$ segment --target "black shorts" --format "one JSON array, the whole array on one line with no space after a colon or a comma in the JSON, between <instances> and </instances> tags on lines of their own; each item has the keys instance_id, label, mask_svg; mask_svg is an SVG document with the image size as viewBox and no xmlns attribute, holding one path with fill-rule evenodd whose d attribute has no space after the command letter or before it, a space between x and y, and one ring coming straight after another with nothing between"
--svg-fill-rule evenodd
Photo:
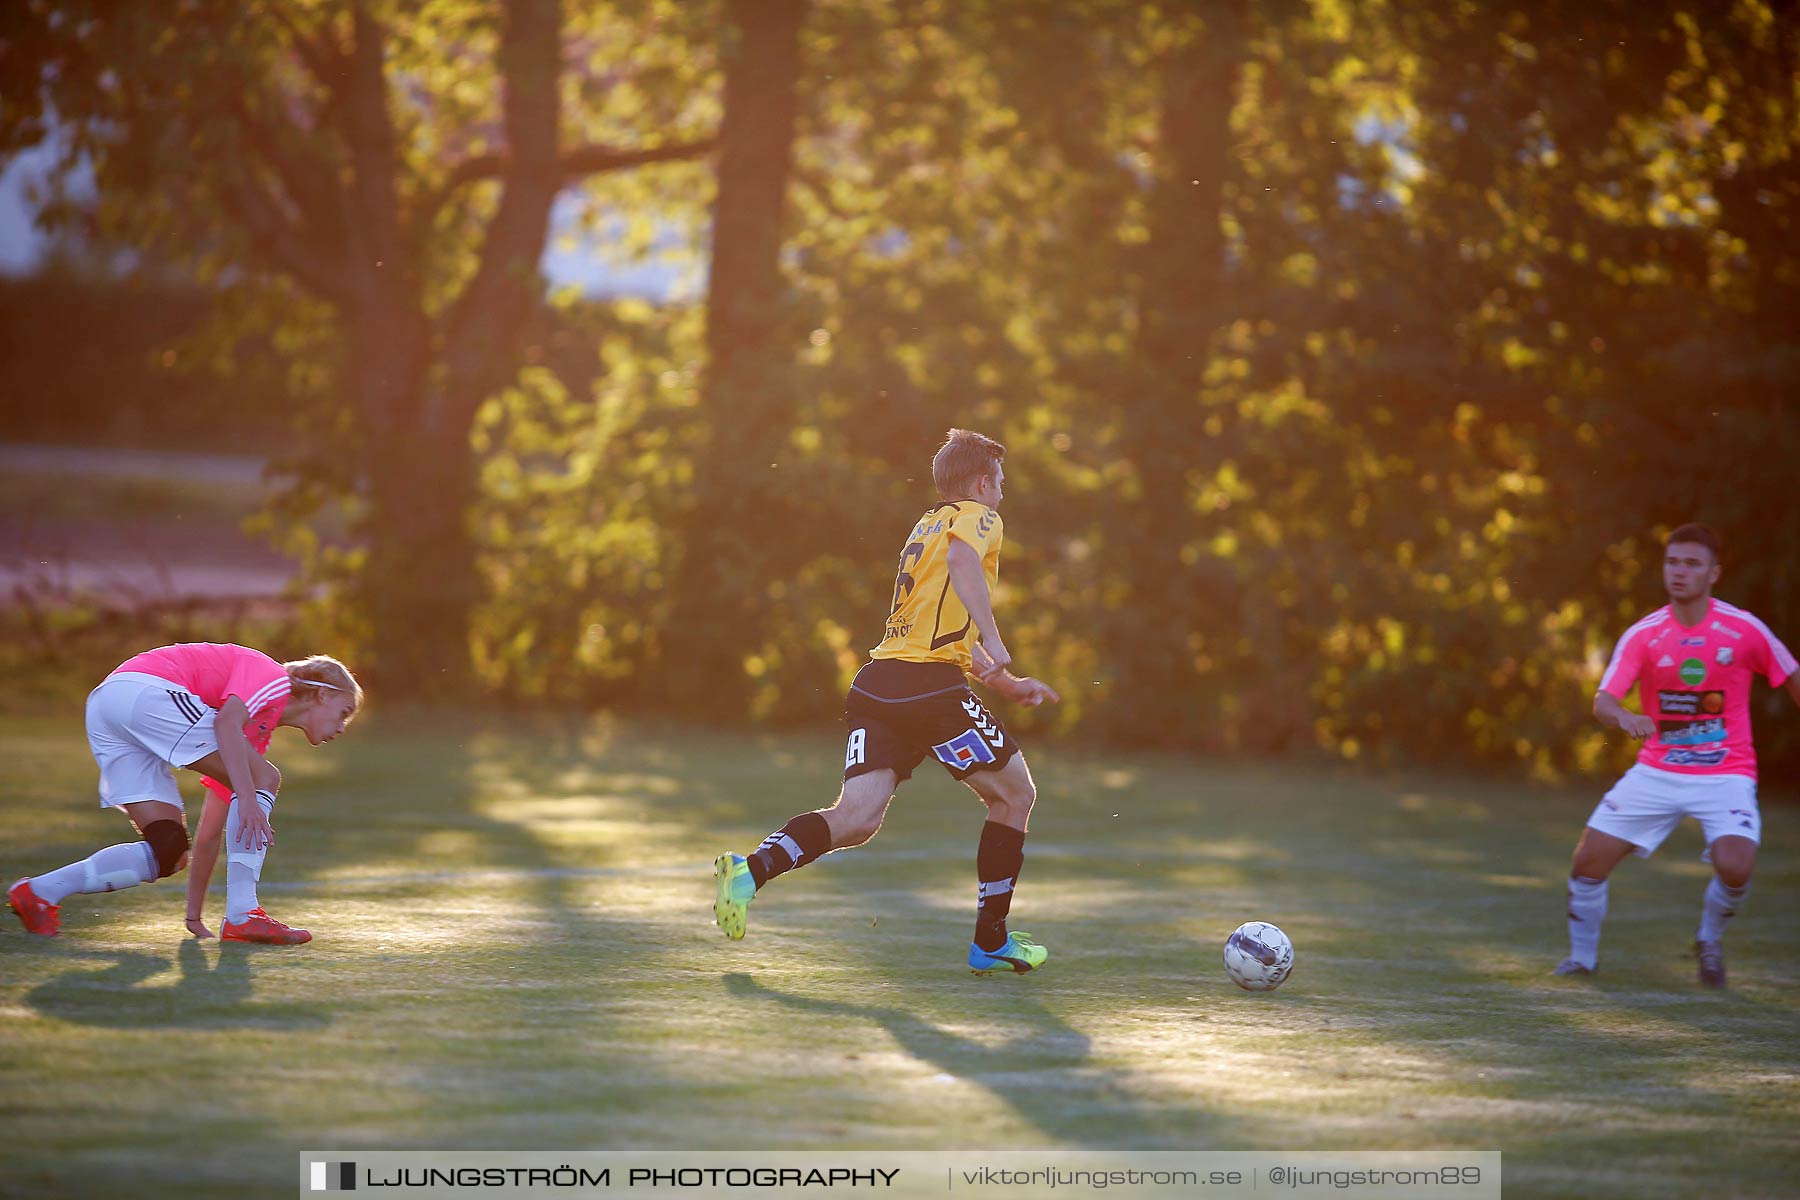
<instances>
[{"instance_id":1,"label":"black shorts","mask_svg":"<svg viewBox=\"0 0 1800 1200\"><path fill-rule=\"evenodd\" d=\"M874 660L860 669L846 698L847 743L844 776L846 780L874 770L891 769L902 782L927 755L935 756L956 779L965 779L976 771L1002 769L1019 751L1018 744L967 685L962 670L950 663L921 663L898 660Z\"/></svg>"}]
</instances>

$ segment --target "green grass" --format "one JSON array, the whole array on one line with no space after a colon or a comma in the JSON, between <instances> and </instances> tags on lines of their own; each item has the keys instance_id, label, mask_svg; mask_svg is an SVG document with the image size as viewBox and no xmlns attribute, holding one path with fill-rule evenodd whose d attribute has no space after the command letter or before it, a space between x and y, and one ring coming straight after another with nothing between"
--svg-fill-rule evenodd
<instances>
[{"instance_id":1,"label":"green grass","mask_svg":"<svg viewBox=\"0 0 1800 1200\"><path fill-rule=\"evenodd\" d=\"M980 807L961 789L925 771L901 793L878 840L781 880L752 907L749 939L729 945L710 926L711 862L835 793L836 738L760 739L627 723L413 725L375 715L326 750L277 743L287 781L262 895L271 912L315 931L307 948L226 947L183 939L180 881L67 903L64 936L48 942L0 931L0 1114L7 1131L4 1195L233 1196L291 1192L300 1149L864 1148L1502 1149L1508 1196L1794 1195L1794 1118L1800 1107L1800 934L1790 914L1800 872L1795 809L1767 803L1768 846L1749 908L1728 941L1731 991L1700 992L1685 954L1705 876L1691 824L1651 863L1628 862L1615 879L1600 976L1588 982L1547 977L1564 946L1559 881L1594 788L1566 792L1441 776L1378 780L1315 770L1032 751L1041 794L1013 920L1051 947L1048 969L1028 977L977 979L964 972ZM5 879L58 866L124 834L120 818L97 811L78 707L52 715L1 718ZM1296 972L1278 993L1250 996L1227 983L1217 953L1226 932L1246 918L1273 919L1295 938Z\"/></svg>"}]
</instances>

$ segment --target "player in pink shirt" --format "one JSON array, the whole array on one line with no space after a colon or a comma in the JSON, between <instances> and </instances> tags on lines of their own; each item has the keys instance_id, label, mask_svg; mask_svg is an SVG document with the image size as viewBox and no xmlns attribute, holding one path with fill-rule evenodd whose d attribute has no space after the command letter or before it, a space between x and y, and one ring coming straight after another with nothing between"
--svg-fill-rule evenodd
<instances>
[{"instance_id":1,"label":"player in pink shirt","mask_svg":"<svg viewBox=\"0 0 1800 1200\"><path fill-rule=\"evenodd\" d=\"M229 832L226 917L220 932L224 940L292 944L310 941L310 934L270 919L257 902L256 885L273 834L270 820L281 776L264 755L276 727L297 727L314 746L340 735L360 705L363 691L343 664L324 654L283 664L258 651L233 644L193 643L165 646L127 659L90 694L86 712L88 739L100 770L100 805L121 809L137 828L142 840L110 846L54 871L18 880L8 891L9 903L30 933L54 937L60 926L59 904L69 895L117 891L173 875L188 863L190 847L184 805L171 768L199 771L209 791L194 842L194 867L188 887L188 928L197 938L213 937L203 920L204 896L223 837Z\"/></svg>"},{"instance_id":2,"label":"player in pink shirt","mask_svg":"<svg viewBox=\"0 0 1800 1200\"><path fill-rule=\"evenodd\" d=\"M1705 890L1696 947L1701 983L1718 988L1726 983L1721 944L1723 929L1747 896L1761 835L1749 701L1754 677L1759 675L1800 702L1800 679L1795 658L1757 617L1711 596L1721 571L1718 535L1701 524L1686 524L1674 530L1666 541L1663 574L1670 603L1635 623L1620 639L1595 695L1594 712L1600 723L1645 741L1637 761L1595 808L1575 849L1568 888L1569 955L1553 973L1584 976L1597 969L1597 948L1607 903L1607 876L1629 854L1648 857L1685 816L1699 820L1715 874ZM1642 714L1631 712L1621 704L1634 685L1639 689Z\"/></svg>"}]
</instances>

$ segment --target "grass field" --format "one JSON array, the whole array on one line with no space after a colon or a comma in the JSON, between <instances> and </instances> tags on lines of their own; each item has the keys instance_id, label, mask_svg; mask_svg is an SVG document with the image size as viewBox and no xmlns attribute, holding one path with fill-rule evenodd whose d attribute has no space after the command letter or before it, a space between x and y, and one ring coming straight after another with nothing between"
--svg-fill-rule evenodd
<instances>
[{"instance_id":1,"label":"grass field","mask_svg":"<svg viewBox=\"0 0 1800 1200\"><path fill-rule=\"evenodd\" d=\"M291 1194L300 1149L862 1148L1501 1149L1508 1195L1602 1197L1795 1196L1800 1103L1800 856L1792 796L1766 795L1768 846L1749 908L1727 941L1731 991L1701 992L1686 954L1705 877L1690 824L1650 863L1628 862L1615 879L1600 976L1584 982L1546 976L1564 948L1559 880L1593 794L1446 777L1377 780L1316 770L1033 751L1040 796L1013 921L1052 948L1048 968L1031 976L979 979L964 972L980 807L960 788L925 772L903 791L877 841L781 880L752 907L749 939L729 945L710 924L711 862L835 793L837 738L763 739L613 723L428 726L376 714L332 747L312 752L290 734L275 749L287 779L262 895L270 911L316 933L307 948L226 947L184 939L179 881L67 903L62 938L29 940L11 920L0 936L0 1110L7 1134L0 1194L26 1196L231 1196ZM51 715L0 718L4 879L60 865L126 833L120 818L97 811L78 707ZM1250 917L1275 920L1295 938L1298 966L1280 992L1246 995L1224 979L1217 949L1230 928Z\"/></svg>"}]
</instances>

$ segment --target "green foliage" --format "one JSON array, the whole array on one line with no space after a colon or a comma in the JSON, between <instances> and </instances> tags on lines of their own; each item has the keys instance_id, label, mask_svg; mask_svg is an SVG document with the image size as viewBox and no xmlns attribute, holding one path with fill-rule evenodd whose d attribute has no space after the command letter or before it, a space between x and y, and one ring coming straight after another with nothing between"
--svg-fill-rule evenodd
<instances>
[{"instance_id":1,"label":"green foliage","mask_svg":"<svg viewBox=\"0 0 1800 1200\"><path fill-rule=\"evenodd\" d=\"M475 613L477 667L489 686L530 696L599 704L623 699L654 662L666 601L671 547L664 531L673 499L689 480L681 456L669 453L681 421L692 408L700 313L629 303L607 310L587 308L566 311L560 324L583 348L600 347L584 373L573 363L560 372L536 367L483 408L475 436L484 461L476 538L489 599Z\"/></svg>"},{"instance_id":2,"label":"green foliage","mask_svg":"<svg viewBox=\"0 0 1800 1200\"><path fill-rule=\"evenodd\" d=\"M457 390L432 371L393 427L404 433L469 405L470 654L494 690L589 703L671 703L779 723L828 721L878 624L901 533L932 498L926 462L948 425L987 430L1011 447L1000 619L1021 665L1063 687L1069 703L1020 723L1210 752L1465 759L1553 774L1616 767L1627 750L1586 716L1600 666L1623 627L1659 603L1659 533L1688 518L1710 521L1728 544L1722 594L1800 641L1800 507L1783 473L1800 449L1794 410L1800 173L1792 83L1800 29L1787 5L1741 0L1705 18L1678 3L1402 5L1371 0L1215 4L816 1L805 8L778 264L780 295L764 296L767 271L701 305L576 304L520 322L515 342ZM280 382L303 427L280 535L341 597L320 609L345 636L380 639L369 598L414 572L309 531L327 513L363 530L380 507L366 471L379 429L350 394L370 374L340 310L298 294L295 270L253 258L204 188L254 153L260 103L331 115L294 30L349 39L350 13L323 3L291 21L205 5L207 35L169 39L137 8L15 38L25 54L74 38L67 71L46 88L98 166L102 228L219 280L220 348L266 336L291 365ZM496 9L474 2L373 8L386 33L399 200L422 315L448 346L504 189L472 168L504 146ZM703 142L725 122L720 11L713 5L567 3L559 90L564 145ZM646 255L670 229L693 247L707 237L716 171L681 162L597 175L578 191L583 224L612 255ZM1800 764L1800 724L1778 704L1760 739L1772 770ZM1 146L42 135L42 109L12 73ZM242 112L195 119L206 80L261 79ZM292 150L333 178L353 178L350 144L302 136ZM374 526L403 540L455 542L456 525Z\"/></svg>"}]
</instances>

